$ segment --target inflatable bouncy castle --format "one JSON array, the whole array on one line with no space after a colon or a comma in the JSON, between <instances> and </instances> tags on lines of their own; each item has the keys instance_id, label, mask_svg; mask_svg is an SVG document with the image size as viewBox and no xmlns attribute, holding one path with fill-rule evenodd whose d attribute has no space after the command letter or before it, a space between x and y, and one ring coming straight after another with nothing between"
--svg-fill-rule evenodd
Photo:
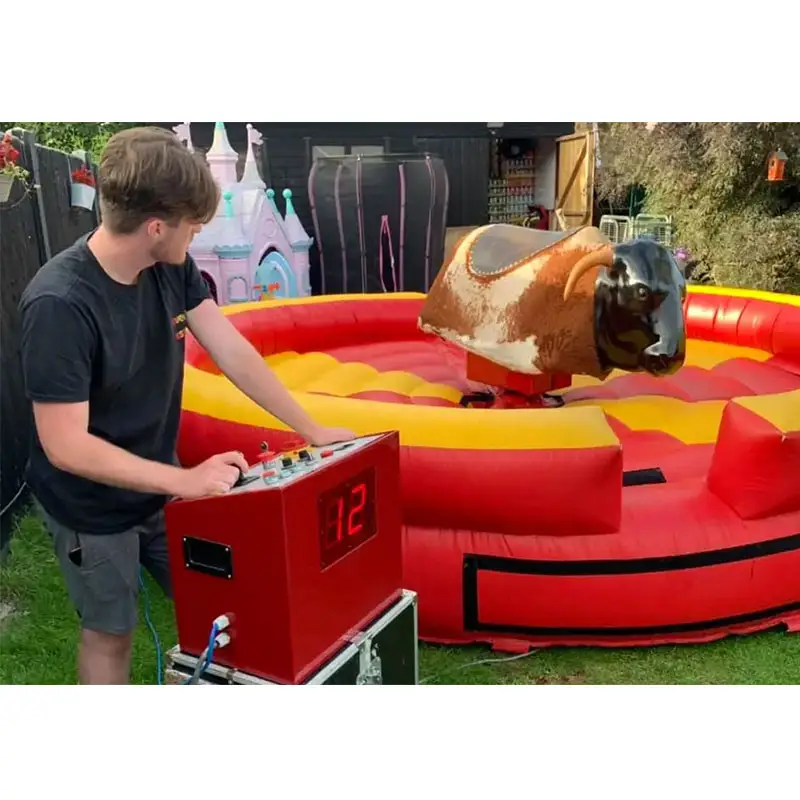
<instances>
[{"instance_id":1,"label":"inflatable bouncy castle","mask_svg":"<svg viewBox=\"0 0 800 800\"><path fill-rule=\"evenodd\" d=\"M455 246L427 291L310 297L224 308L233 324L253 343L302 405L322 423L348 426L358 434L400 430L405 585L419 593L420 638L445 643L487 642L505 651L557 644L624 645L701 641L778 626L800 627L800 333L800 297L687 285L678 261L658 243L642 240L613 245L594 227L558 233L491 224L470 232ZM296 437L223 378L201 345L189 338L179 455L189 465L225 449L237 448L254 461L262 439L279 448Z\"/></svg>"}]
</instances>

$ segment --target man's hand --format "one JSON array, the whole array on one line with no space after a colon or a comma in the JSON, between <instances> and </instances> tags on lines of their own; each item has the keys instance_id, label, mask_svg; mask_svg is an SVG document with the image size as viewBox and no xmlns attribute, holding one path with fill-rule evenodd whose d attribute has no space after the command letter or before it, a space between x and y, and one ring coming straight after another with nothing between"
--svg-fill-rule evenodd
<instances>
[{"instance_id":1,"label":"man's hand","mask_svg":"<svg viewBox=\"0 0 800 800\"><path fill-rule=\"evenodd\" d=\"M215 455L193 468L185 470L175 493L180 497L186 499L195 499L213 495L227 494L240 475L240 471L245 472L250 469L241 452L232 451Z\"/></svg>"},{"instance_id":2,"label":"man's hand","mask_svg":"<svg viewBox=\"0 0 800 800\"><path fill-rule=\"evenodd\" d=\"M321 446L351 440L355 438L355 434L351 431L345 428L327 427L317 427L306 437L310 445Z\"/></svg>"}]
</instances>

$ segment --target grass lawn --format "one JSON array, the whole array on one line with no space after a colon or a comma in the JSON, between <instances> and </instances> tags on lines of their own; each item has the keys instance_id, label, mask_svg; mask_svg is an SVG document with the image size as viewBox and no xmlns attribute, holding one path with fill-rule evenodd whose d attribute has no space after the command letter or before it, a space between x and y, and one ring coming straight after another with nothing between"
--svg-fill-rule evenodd
<instances>
[{"instance_id":1,"label":"grass lawn","mask_svg":"<svg viewBox=\"0 0 800 800\"><path fill-rule=\"evenodd\" d=\"M457 649L420 645L420 678L431 684L788 684L800 682L800 637L776 631L747 637L731 638L715 644L620 650L581 648L542 650L521 659L475 664L479 660L499 658L485 648L473 647ZM0 682L6 684L67 684L76 682L75 652L78 630L77 619L68 599L49 541L36 517L31 515L20 520L7 564L0 571L0 604L13 612L0 622ZM144 597L140 602L140 624L135 635L132 674L134 684L156 683L156 649L144 619ZM146 576L150 606L150 616L164 650L174 645L176 638L171 604L161 595L158 587Z\"/></svg>"}]
</instances>

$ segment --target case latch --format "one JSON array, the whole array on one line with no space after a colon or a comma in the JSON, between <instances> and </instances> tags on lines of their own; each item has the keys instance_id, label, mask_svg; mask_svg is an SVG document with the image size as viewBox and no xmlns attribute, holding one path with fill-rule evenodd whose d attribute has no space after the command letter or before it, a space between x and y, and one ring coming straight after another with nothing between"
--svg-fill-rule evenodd
<instances>
[{"instance_id":1,"label":"case latch","mask_svg":"<svg viewBox=\"0 0 800 800\"><path fill-rule=\"evenodd\" d=\"M356 680L356 685L373 685L382 684L382 668L381 659L378 653L378 646L372 642L371 638L365 637L359 644L359 673Z\"/></svg>"}]
</instances>

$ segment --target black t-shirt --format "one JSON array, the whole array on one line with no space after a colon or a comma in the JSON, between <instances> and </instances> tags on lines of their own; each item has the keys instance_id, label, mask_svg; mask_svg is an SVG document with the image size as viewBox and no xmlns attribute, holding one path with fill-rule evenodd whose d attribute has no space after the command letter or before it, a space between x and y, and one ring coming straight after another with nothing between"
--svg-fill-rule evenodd
<instances>
[{"instance_id":1,"label":"black t-shirt","mask_svg":"<svg viewBox=\"0 0 800 800\"><path fill-rule=\"evenodd\" d=\"M45 264L26 288L20 304L22 315L22 363L28 399L43 402L89 402L89 432L140 457L165 463L177 463L176 448L183 380L186 314L209 296L207 286L190 256L183 265L156 264L142 271L135 286L119 284L102 269L88 247L89 233ZM79 532L97 534L120 532L136 525L161 508L168 498L100 484L54 468L44 453L34 427L27 482L50 516Z\"/></svg>"}]
</instances>

